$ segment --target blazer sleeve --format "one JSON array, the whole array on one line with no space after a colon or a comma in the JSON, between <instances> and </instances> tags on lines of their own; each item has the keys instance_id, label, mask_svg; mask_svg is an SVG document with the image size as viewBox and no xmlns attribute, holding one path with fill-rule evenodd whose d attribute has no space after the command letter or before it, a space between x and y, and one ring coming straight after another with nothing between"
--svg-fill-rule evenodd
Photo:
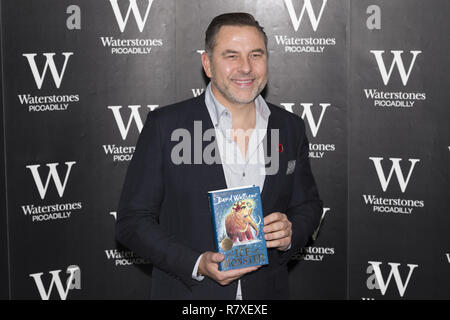
<instances>
[{"instance_id":1,"label":"blazer sleeve","mask_svg":"<svg viewBox=\"0 0 450 320\"><path fill-rule=\"evenodd\" d=\"M164 168L160 126L158 119L158 110L150 111L138 140L134 154L128 168L119 203L116 226L116 240L133 251L139 256L150 260L152 264L179 280L189 287L194 284L192 277L192 271L197 259L201 253L195 251L180 243L175 237L164 230L159 224L160 209L164 198Z\"/></svg>"},{"instance_id":2,"label":"blazer sleeve","mask_svg":"<svg viewBox=\"0 0 450 320\"><path fill-rule=\"evenodd\" d=\"M292 230L291 249L282 255L282 263L287 263L290 259L300 248L304 247L319 224L322 213L323 204L320 199L318 191L311 169L309 159L309 143L305 131L305 125L302 119L299 117L300 131L300 137L297 152L293 187L290 201L286 213L290 222L292 223Z\"/></svg>"}]
</instances>

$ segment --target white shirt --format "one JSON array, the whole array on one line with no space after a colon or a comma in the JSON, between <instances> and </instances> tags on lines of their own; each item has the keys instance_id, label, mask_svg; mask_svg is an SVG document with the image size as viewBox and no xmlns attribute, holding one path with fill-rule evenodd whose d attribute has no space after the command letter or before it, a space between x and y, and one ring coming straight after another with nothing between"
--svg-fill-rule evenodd
<instances>
[{"instance_id":1,"label":"white shirt","mask_svg":"<svg viewBox=\"0 0 450 320\"><path fill-rule=\"evenodd\" d=\"M227 185L227 188L231 188L250 185L255 185L260 187L260 192L262 192L265 179L265 168L264 147L262 142L266 134L270 110L263 98L259 95L255 100L256 116L255 128L252 130L245 156L243 156L237 144L232 137L232 114L226 107L219 103L212 93L211 84L208 84L205 93L205 102L212 122L215 128L216 139ZM198 266L202 256L201 254L194 267L192 277L199 281L203 280L204 276L197 276ZM236 296L236 300L242 300L241 282L239 279Z\"/></svg>"}]
</instances>

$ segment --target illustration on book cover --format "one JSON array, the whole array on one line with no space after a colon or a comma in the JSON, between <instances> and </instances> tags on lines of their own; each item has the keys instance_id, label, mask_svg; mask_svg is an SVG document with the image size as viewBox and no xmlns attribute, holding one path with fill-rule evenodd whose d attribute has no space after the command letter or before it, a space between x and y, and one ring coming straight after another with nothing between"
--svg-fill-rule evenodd
<instances>
[{"instance_id":1,"label":"illustration on book cover","mask_svg":"<svg viewBox=\"0 0 450 320\"><path fill-rule=\"evenodd\" d=\"M259 187L253 186L248 187L228 189L209 192L211 212L212 211L216 240L216 244L218 251L224 255L225 259L221 262L219 266L222 271L259 265L268 264L268 260L266 244L264 237L263 226L263 215Z\"/></svg>"}]
</instances>

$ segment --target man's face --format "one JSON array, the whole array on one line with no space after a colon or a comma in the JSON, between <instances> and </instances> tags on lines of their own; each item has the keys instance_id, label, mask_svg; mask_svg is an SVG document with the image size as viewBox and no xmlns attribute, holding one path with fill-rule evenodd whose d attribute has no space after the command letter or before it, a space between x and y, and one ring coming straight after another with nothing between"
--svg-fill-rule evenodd
<instances>
[{"instance_id":1,"label":"man's face","mask_svg":"<svg viewBox=\"0 0 450 320\"><path fill-rule=\"evenodd\" d=\"M232 104L251 104L264 88L267 82L267 54L263 37L259 31L254 27L246 26L222 26L216 36L215 47L209 57L207 53L202 54L202 62L206 74L211 80L213 93L218 101L225 105Z\"/></svg>"}]
</instances>

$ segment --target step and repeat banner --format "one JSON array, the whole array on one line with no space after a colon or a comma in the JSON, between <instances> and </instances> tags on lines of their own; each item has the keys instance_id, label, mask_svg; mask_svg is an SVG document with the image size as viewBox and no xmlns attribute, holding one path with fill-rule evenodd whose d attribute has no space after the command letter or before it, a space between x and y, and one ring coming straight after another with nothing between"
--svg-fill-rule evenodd
<instances>
[{"instance_id":1,"label":"step and repeat banner","mask_svg":"<svg viewBox=\"0 0 450 320\"><path fill-rule=\"evenodd\" d=\"M449 58L450 2L446 0L275 0L236 1L126 0L2 0L1 5L2 112L1 117L1 175L0 296L5 299L148 299L151 287L152 262L141 258L115 241L116 211L124 177L147 113L156 108L200 95L208 84L199 59L204 49L204 32L213 17L224 12L245 11L253 14L264 27L269 39L269 83L263 94L267 100L305 119L310 145L309 157L324 205L321 223L307 246L295 254L289 263L291 299L393 299L450 298L450 199Z\"/></svg>"},{"instance_id":2,"label":"step and repeat banner","mask_svg":"<svg viewBox=\"0 0 450 320\"><path fill-rule=\"evenodd\" d=\"M450 13L450 1L365 1L351 1L349 28L351 36L349 45L348 118L348 142L349 146L348 185L349 196L348 207L348 267L349 297L355 299L402 298L413 299L436 298L450 298L450 236L447 230L450 226L450 128L448 124L450 117L450 77L449 72L450 54L450 23L447 18Z\"/></svg>"}]
</instances>

